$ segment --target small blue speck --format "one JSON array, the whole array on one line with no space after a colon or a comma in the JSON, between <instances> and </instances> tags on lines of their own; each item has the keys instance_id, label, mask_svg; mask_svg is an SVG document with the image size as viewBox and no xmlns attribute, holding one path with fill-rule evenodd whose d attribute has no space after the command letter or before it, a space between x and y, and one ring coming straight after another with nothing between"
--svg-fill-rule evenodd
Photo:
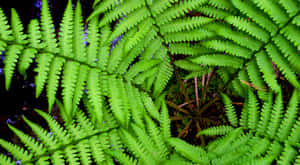
<instances>
[{"instance_id":1,"label":"small blue speck","mask_svg":"<svg viewBox=\"0 0 300 165\"><path fill-rule=\"evenodd\" d=\"M7 119L6 122L6 124L15 124L17 122L15 121L10 120L12 119Z\"/></svg>"},{"instance_id":2,"label":"small blue speck","mask_svg":"<svg viewBox=\"0 0 300 165\"><path fill-rule=\"evenodd\" d=\"M40 9L41 11L42 5L42 1L41 0L37 0L34 4L34 6Z\"/></svg>"},{"instance_id":3,"label":"small blue speck","mask_svg":"<svg viewBox=\"0 0 300 165\"><path fill-rule=\"evenodd\" d=\"M87 37L87 33L85 29L84 34L84 43L87 47L88 46Z\"/></svg>"},{"instance_id":4,"label":"small blue speck","mask_svg":"<svg viewBox=\"0 0 300 165\"><path fill-rule=\"evenodd\" d=\"M35 84L34 83L30 83L29 86L33 88L35 87Z\"/></svg>"}]
</instances>

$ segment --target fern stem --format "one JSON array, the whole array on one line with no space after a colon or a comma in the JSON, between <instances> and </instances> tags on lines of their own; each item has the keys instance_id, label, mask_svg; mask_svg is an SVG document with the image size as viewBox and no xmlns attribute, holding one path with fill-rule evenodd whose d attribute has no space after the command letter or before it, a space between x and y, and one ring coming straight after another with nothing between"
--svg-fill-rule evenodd
<instances>
[{"instance_id":1,"label":"fern stem","mask_svg":"<svg viewBox=\"0 0 300 165\"><path fill-rule=\"evenodd\" d=\"M199 110L198 115L201 116L201 114L213 104L220 99L218 94L214 99L211 100L206 104Z\"/></svg>"},{"instance_id":2,"label":"fern stem","mask_svg":"<svg viewBox=\"0 0 300 165\"><path fill-rule=\"evenodd\" d=\"M184 107L184 106L189 104L195 102L195 100L191 100L190 102L184 102L184 103L179 105L180 108Z\"/></svg>"},{"instance_id":3,"label":"fern stem","mask_svg":"<svg viewBox=\"0 0 300 165\"><path fill-rule=\"evenodd\" d=\"M193 120L191 119L190 119L184 128L178 135L177 137L180 138L185 134L183 133L187 133L186 132L190 126Z\"/></svg>"},{"instance_id":4,"label":"fern stem","mask_svg":"<svg viewBox=\"0 0 300 165\"><path fill-rule=\"evenodd\" d=\"M187 111L179 107L179 106L172 102L167 100L165 100L165 103L169 105L171 107L175 109L188 115L189 115L191 114Z\"/></svg>"},{"instance_id":5,"label":"fern stem","mask_svg":"<svg viewBox=\"0 0 300 165\"><path fill-rule=\"evenodd\" d=\"M170 118L171 122L173 120L181 120L186 119L186 117L172 116Z\"/></svg>"},{"instance_id":6,"label":"fern stem","mask_svg":"<svg viewBox=\"0 0 300 165\"><path fill-rule=\"evenodd\" d=\"M198 82L197 77L194 78L195 86L195 90L196 102L197 110L199 107L199 101L198 88L198 84L197 80Z\"/></svg>"},{"instance_id":7,"label":"fern stem","mask_svg":"<svg viewBox=\"0 0 300 165\"><path fill-rule=\"evenodd\" d=\"M201 146L204 147L205 145L205 140L203 135L197 136L197 135L196 133L196 137L199 137L201 142ZM199 132L203 130L201 128L198 120L194 121L196 122L197 132Z\"/></svg>"}]
</instances>

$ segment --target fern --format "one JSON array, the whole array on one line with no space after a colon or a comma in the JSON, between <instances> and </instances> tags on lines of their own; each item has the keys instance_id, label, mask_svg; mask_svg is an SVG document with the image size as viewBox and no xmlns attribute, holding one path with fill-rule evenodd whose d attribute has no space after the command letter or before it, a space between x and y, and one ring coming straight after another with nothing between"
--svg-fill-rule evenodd
<instances>
[{"instance_id":1,"label":"fern","mask_svg":"<svg viewBox=\"0 0 300 165\"><path fill-rule=\"evenodd\" d=\"M37 110L37 113L45 119L50 129L51 133L25 118L23 118L40 140L33 138L12 126L8 126L20 139L25 146L21 147L0 139L0 145L13 155L9 156L0 155L0 164L15 164L18 159L24 164L114 164L115 159L123 164L294 164L300 163L299 146L300 142L299 95L299 51L300 2L295 0L281 0L277 1L265 0L244 1L240 0L188 0L184 1L174 0L94 0L94 10L87 20L86 41L84 39L85 30L83 23L81 6L78 2L74 11L70 0L69 0L59 28L60 32L56 35L47 1L43 0L41 20L31 20L26 33L16 11L11 9L11 25L0 8L0 51L5 51L5 87L9 89L15 68L26 77L26 72L35 61L34 69L37 73L35 80L37 97L46 89L50 113L55 101L65 122L63 127L59 124L47 113ZM220 91L229 125L215 126L202 131L197 135L225 135L213 141L205 147L193 146L177 138L172 138L168 107L164 101L165 89L173 74L174 66L189 70L185 78L199 77L211 71L211 67L216 67L218 75L226 83ZM287 106L276 73L277 68L285 79L295 88ZM240 114L233 106L231 99L225 93L232 90L246 100ZM82 100L86 108L88 117L77 107ZM57 100L60 86L63 104ZM194 11L201 12L201 16L192 16ZM184 60L181 55L189 55Z\"/></svg>"},{"instance_id":2,"label":"fern","mask_svg":"<svg viewBox=\"0 0 300 165\"><path fill-rule=\"evenodd\" d=\"M263 108L259 111L258 101L254 93L249 89L247 101L245 107L247 107L247 111L243 110L242 112L242 116L246 116L243 122L247 122L247 124L240 123L240 126L219 126L206 129L197 133L200 135L223 135L228 134L222 140L218 141L218 145L213 148L208 148L209 153L221 154L218 159L218 161L228 161L229 164L240 161L255 162L265 162L262 164L270 164L277 159L279 164L293 164L299 154L299 135L295 132L299 127L299 122L297 109L298 109L299 94L297 90L294 91L284 114L282 114L282 98L281 93L277 94L276 98L273 104L274 109L271 110L273 100L268 100L264 102ZM245 135L240 137L237 141L232 140L228 141L225 139L233 136L234 132L240 129L242 129ZM233 155L238 154L237 157L230 156L230 159L226 158L227 154L231 154ZM275 143L279 147L276 152L273 151ZM228 101L224 100L225 105L228 107ZM222 150L222 154L215 151ZM230 108L227 113L232 113ZM236 145L241 140L242 144ZM222 97L228 97L224 93ZM231 119L232 115L227 117ZM269 98L272 98L271 93ZM239 154L235 151L241 152ZM236 114L234 118L237 118ZM224 153L226 149L227 153ZM250 152L251 154L245 154ZM232 145L227 145L228 143ZM246 153L241 155L241 153Z\"/></svg>"},{"instance_id":3,"label":"fern","mask_svg":"<svg viewBox=\"0 0 300 165\"><path fill-rule=\"evenodd\" d=\"M108 43L111 37L115 37L116 29L111 34L109 26L105 26L99 30L97 26L98 22L96 18L92 19L88 27L88 39L86 40L90 43L87 47L83 41L83 27L80 3L77 3L75 11L73 11L71 0L67 5L60 27L61 30L58 37L58 42L54 32L52 20L47 2L43 1L41 24L36 20L32 20L29 25L29 34L24 34L22 25L16 12L12 9L12 24L10 29L5 17L1 10L2 27L6 27L1 30L3 47L3 50L7 50L5 64L6 88L9 88L14 69L18 63L19 72L25 75L34 58L37 63L35 70L37 74L35 81L36 85L36 96L38 97L42 92L45 87L46 89L48 98L49 112L50 112L57 96L57 89L61 86L63 102L68 116L73 116L73 110L79 103L82 97L85 85L87 88L87 92L90 104L95 108L94 113L97 113L97 122L102 123L103 106L105 97L111 97L104 90L101 84L108 82L115 85L110 88L113 89L118 88L123 91L125 87L125 82L136 92L148 90L146 83L153 74L145 74L148 69L156 70L160 70L153 86L156 96L160 95L172 74L172 69L167 61L163 61L166 57L166 48L161 47L158 57L154 58L148 63L149 57L143 56L146 60L141 60L130 67L134 60L138 55L137 48L127 51L129 57L126 63L124 63L127 57L123 51L126 46L133 49L133 40L129 40L129 36L125 35L110 52ZM127 111L117 119L126 126L130 117L130 111L135 109L135 107L127 107ZM113 95L112 102L114 115L120 115L122 104L117 104ZM138 51L142 51L149 43L151 39L143 38L144 34L140 38L141 42L146 44ZM135 95L130 96L130 101L135 97L141 97L137 92ZM108 75L106 80L100 78L103 74ZM114 84L118 76L118 84ZM136 115L138 112L131 111ZM59 81L61 76L61 85ZM144 83L140 82L144 79ZM137 119L135 115L133 119ZM6 35L9 35L8 40ZM116 92L110 91L114 94Z\"/></svg>"},{"instance_id":4,"label":"fern","mask_svg":"<svg viewBox=\"0 0 300 165\"><path fill-rule=\"evenodd\" d=\"M198 44L210 49L214 49L216 53L221 52L229 53L218 57L213 54L208 56L205 52L198 53L196 57L190 57L187 59L197 64L204 64L216 66L223 66L227 67L235 72L231 76L231 80L242 80L238 76L245 66L250 66L246 68L250 82L255 86L265 88L266 85L273 91L278 93L281 90L273 69L272 61L276 64L286 80L296 88L299 89L298 74L298 65L294 62L298 61L296 53L299 48L299 43L296 38L299 34L299 28L297 22L299 15L299 2L295 1L284 1L276 2L268 0L262 1L248 1L234 0L232 1L210 1L199 6L199 11L212 18L219 20L225 20L224 24L216 23L209 23L203 27L217 34L217 39L212 38L206 42ZM241 95L246 93L237 91L237 82L228 81L235 91ZM241 88L247 88L240 81ZM260 94L261 99L264 96ZM223 12L222 17L220 12ZM265 81L259 80L256 79L262 79ZM220 67L220 70L224 69Z\"/></svg>"},{"instance_id":5,"label":"fern","mask_svg":"<svg viewBox=\"0 0 300 165\"><path fill-rule=\"evenodd\" d=\"M92 159L96 160L96 162L104 160L104 150L109 148L108 144L107 146L103 145L99 138L99 137L104 135L105 132L107 132L106 139L109 134L113 134L112 129L116 129L118 127L113 122L109 122L97 129L92 125L88 119L84 116L82 112L78 111L76 115L77 119L77 124L73 123L65 125L66 129L64 129L50 116L44 112L40 111L37 111L47 122L50 128L51 133L50 133L31 121L24 117L24 121L28 124L35 133L40 140L40 142L33 138L25 134L21 131L11 126L10 127L20 138L30 152L30 153L23 149L9 143L1 139L1 145L9 151L13 153L14 156L24 164L30 163L47 164L51 163L56 164L64 164L65 160L72 164L79 164L79 160L83 164L90 164Z\"/></svg>"},{"instance_id":6,"label":"fern","mask_svg":"<svg viewBox=\"0 0 300 165\"><path fill-rule=\"evenodd\" d=\"M121 35L130 36L130 40L126 41L125 48L125 52L140 54L140 59L160 59L156 66L158 73L155 79L153 75L151 76L153 80L149 79L147 86L148 90L152 85L153 96L157 98L166 85L172 74L173 69L169 63L170 61L169 55L172 53L189 52L193 51L193 46L185 43L194 41L196 42L214 36L214 33L208 31L200 27L213 21L212 19L205 17L185 17L184 15L190 10L196 9L200 5L206 2L205 0L201 1L187 1L183 3L181 1L165 0L163 1L121 1L119 5L111 8L106 7L109 3L105 1L97 3L95 10L87 20L91 20L96 17L100 18L99 27L116 24L113 30L113 33L109 40L110 41ZM180 50L174 50L170 44L180 44L181 48ZM142 41L148 36L152 36L148 40ZM129 60L133 61L134 57ZM141 49L135 49L139 47Z\"/></svg>"}]
</instances>

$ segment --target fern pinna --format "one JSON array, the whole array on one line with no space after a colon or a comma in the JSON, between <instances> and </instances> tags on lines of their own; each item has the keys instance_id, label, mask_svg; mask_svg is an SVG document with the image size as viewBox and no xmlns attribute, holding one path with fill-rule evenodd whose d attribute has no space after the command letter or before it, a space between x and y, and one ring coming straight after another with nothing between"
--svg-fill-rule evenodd
<instances>
[{"instance_id":1,"label":"fern pinna","mask_svg":"<svg viewBox=\"0 0 300 165\"><path fill-rule=\"evenodd\" d=\"M197 53L197 56L185 59L184 61L199 64L210 65L219 67L218 72L222 79L240 95L245 97L247 89L245 85L250 85L259 91L261 99L264 97L264 92L269 88L273 91L278 93L280 89L278 77L280 76L275 74L274 67L282 73L282 79L286 80L293 86L298 89L300 84L298 80L300 71L298 63L300 61L299 54L300 45L299 38L300 32L299 30L300 2L291 0L281 0L277 1L267 0L262 1L258 0L245 1L239 0L223 1L211 0L196 9L204 15L217 19L219 21L203 26L217 35L213 38L209 38L199 45L210 50L210 52L204 51ZM183 61L177 61L180 65Z\"/></svg>"}]
</instances>

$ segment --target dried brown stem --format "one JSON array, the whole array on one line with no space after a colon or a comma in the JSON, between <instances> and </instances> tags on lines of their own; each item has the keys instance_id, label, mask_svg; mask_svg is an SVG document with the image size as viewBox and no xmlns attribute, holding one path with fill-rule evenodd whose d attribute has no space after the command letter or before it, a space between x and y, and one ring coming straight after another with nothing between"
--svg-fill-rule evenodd
<instances>
[{"instance_id":1,"label":"dried brown stem","mask_svg":"<svg viewBox=\"0 0 300 165\"><path fill-rule=\"evenodd\" d=\"M201 146L204 147L205 145L205 140L203 135L197 136L197 135L196 133L196 137L199 137L201 142ZM199 121L196 121L197 132L203 131L202 130L200 126Z\"/></svg>"},{"instance_id":2,"label":"dried brown stem","mask_svg":"<svg viewBox=\"0 0 300 165\"><path fill-rule=\"evenodd\" d=\"M181 108L179 106L172 102L167 100L165 100L165 103L169 105L171 107L175 109L188 115L190 114L188 111Z\"/></svg>"},{"instance_id":3,"label":"dried brown stem","mask_svg":"<svg viewBox=\"0 0 300 165\"><path fill-rule=\"evenodd\" d=\"M198 90L198 86L197 77L194 78L195 84L195 90L196 102L197 110L199 107L199 99Z\"/></svg>"},{"instance_id":4,"label":"dried brown stem","mask_svg":"<svg viewBox=\"0 0 300 165\"><path fill-rule=\"evenodd\" d=\"M190 119L184 128L178 135L178 136L176 137L181 138L188 129L190 126L192 122L192 119Z\"/></svg>"}]
</instances>

